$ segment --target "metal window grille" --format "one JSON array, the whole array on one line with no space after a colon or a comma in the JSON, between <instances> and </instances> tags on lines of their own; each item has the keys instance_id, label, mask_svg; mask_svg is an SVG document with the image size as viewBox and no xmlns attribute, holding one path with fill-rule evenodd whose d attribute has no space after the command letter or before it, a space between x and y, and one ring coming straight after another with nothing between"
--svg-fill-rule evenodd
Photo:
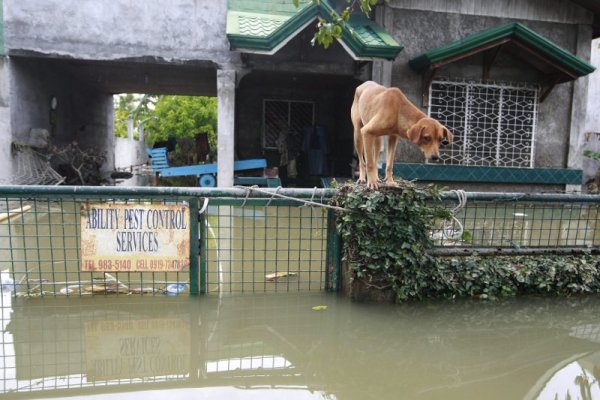
<instances>
[{"instance_id":1,"label":"metal window grille","mask_svg":"<svg viewBox=\"0 0 600 400\"><path fill-rule=\"evenodd\" d=\"M538 101L538 88L529 85L464 82L438 80L431 83L430 91L429 115L448 127L455 134L453 143L441 150L440 159L445 164L453 164L479 166L518 167L525 168L533 167L534 151L534 139L537 119Z\"/></svg>"},{"instance_id":2,"label":"metal window grille","mask_svg":"<svg viewBox=\"0 0 600 400\"><path fill-rule=\"evenodd\" d=\"M278 149L278 141L282 132L297 133L301 138L305 127L314 124L314 103L306 101L276 100L264 100L263 105L263 147L266 149Z\"/></svg>"}]
</instances>

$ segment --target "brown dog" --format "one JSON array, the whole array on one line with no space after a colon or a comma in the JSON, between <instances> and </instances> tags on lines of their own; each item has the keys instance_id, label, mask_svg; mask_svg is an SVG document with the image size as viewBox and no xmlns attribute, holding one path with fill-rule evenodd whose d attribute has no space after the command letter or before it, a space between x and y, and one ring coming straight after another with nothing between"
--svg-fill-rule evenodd
<instances>
[{"instance_id":1,"label":"brown dog","mask_svg":"<svg viewBox=\"0 0 600 400\"><path fill-rule=\"evenodd\" d=\"M399 88L387 88L371 81L367 81L356 88L355 95L351 110L351 116L354 127L354 140L359 162L360 173L358 183L366 183L369 188L375 189L379 188L379 182L377 168L377 160L381 145L381 136L389 135L386 162L385 184L395 186L393 179L393 165L398 137L406 139L418 145L427 159L435 161L439 158L439 146L447 144L453 139L452 133L439 122L429 117L409 101Z\"/></svg>"}]
</instances>

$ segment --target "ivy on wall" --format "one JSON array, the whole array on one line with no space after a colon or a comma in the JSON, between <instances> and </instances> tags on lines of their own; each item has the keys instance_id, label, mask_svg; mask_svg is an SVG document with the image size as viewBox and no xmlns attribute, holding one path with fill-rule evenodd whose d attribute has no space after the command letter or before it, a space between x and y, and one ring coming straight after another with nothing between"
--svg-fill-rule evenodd
<instances>
[{"instance_id":1,"label":"ivy on wall","mask_svg":"<svg viewBox=\"0 0 600 400\"><path fill-rule=\"evenodd\" d=\"M600 293L600 256L588 254L579 255L505 256L434 257L427 253L432 246L431 232L439 221L450 217L450 213L442 205L438 190L434 185L419 190L413 183L404 181L399 188L385 188L375 191L356 185L349 184L340 188L333 200L334 204L350 211L337 213L336 223L343 239L343 260L350 272L350 279L374 291L391 291L396 302L434 298L450 298L469 297L487 299L523 294L566 295Z\"/></svg>"}]
</instances>

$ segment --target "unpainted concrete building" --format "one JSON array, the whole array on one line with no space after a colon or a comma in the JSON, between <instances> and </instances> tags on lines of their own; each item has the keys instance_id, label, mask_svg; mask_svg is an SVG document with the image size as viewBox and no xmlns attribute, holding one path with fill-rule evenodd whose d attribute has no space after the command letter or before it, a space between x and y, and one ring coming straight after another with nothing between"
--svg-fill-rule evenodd
<instances>
[{"instance_id":1,"label":"unpainted concrete building","mask_svg":"<svg viewBox=\"0 0 600 400\"><path fill-rule=\"evenodd\" d=\"M319 5L304 1L297 10L290 0L176 0L171 1L3 0L3 41L0 62L0 178L9 181L15 165L11 142L26 141L32 129L46 129L55 143L72 141L107 150L106 171L114 169L113 94L123 92L211 96L218 96L218 186L233 185L233 160L262 157L279 170L285 184L312 186L321 182L321 177L352 177L353 138L349 112L355 87L366 79L400 87L416 105L454 129L456 141L443 152L442 165L424 164L420 153L408 142L399 148L397 173L405 178L441 182L455 187L506 190L564 190L567 184L577 189L581 183L588 102L588 76L594 69L589 63L592 39L597 36L599 7L595 1L527 0L516 2L508 0L392 0L375 5L371 20L358 13L352 18L342 37L327 49L311 45L316 19L344 6L346 1L322 0Z\"/></svg>"}]
</instances>

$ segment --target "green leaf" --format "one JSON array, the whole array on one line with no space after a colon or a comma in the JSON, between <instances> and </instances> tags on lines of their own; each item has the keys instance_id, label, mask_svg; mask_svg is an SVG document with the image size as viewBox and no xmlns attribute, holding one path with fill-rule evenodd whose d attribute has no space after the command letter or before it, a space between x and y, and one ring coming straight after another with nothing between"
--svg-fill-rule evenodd
<instances>
[{"instance_id":1,"label":"green leaf","mask_svg":"<svg viewBox=\"0 0 600 400\"><path fill-rule=\"evenodd\" d=\"M469 243L471 243L473 237L471 232L467 230L463 230L463 232L461 236L461 240L464 242Z\"/></svg>"}]
</instances>

